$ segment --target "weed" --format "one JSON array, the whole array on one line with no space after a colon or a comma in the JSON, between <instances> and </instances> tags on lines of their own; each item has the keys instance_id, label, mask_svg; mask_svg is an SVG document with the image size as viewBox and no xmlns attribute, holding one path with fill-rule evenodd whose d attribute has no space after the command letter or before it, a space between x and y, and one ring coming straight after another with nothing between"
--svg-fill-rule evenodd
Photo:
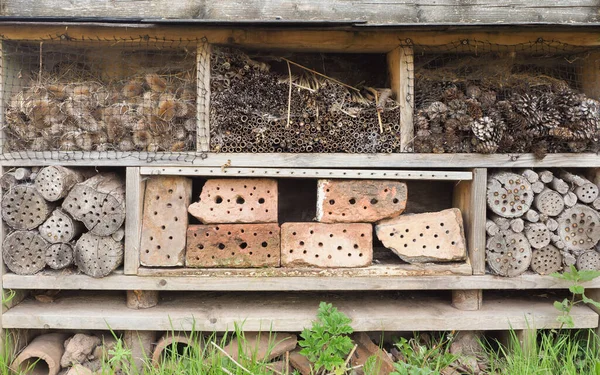
<instances>
[{"instance_id":1,"label":"weed","mask_svg":"<svg viewBox=\"0 0 600 375\"><path fill-rule=\"evenodd\" d=\"M557 321L561 323L561 330L563 327L572 328L575 326L571 315L571 311L574 306L581 303L590 304L600 309L600 302L595 301L585 295L585 289L582 283L590 281L600 276L600 271L592 270L582 270L578 271L572 264L570 267L570 271L562 273L554 273L550 275L559 279L570 281L572 283L569 287L569 290L572 294L570 298L565 298L562 302L556 301L554 303L555 308L562 312L562 315L557 318ZM582 295L580 300L576 299L578 295Z\"/></svg>"},{"instance_id":2,"label":"weed","mask_svg":"<svg viewBox=\"0 0 600 375\"><path fill-rule=\"evenodd\" d=\"M408 340L403 337L398 340L395 345L399 352L400 361L395 364L395 371L391 375L438 375L443 370L451 365L458 358L449 352L452 335L442 335L439 339L430 341L429 345L422 344L416 336Z\"/></svg>"}]
</instances>

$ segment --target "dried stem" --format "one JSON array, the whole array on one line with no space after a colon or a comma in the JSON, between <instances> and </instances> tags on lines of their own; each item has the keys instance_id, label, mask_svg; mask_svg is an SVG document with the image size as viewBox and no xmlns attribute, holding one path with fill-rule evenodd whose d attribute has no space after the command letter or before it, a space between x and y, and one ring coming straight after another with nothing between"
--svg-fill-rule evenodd
<instances>
[{"instance_id":1,"label":"dried stem","mask_svg":"<svg viewBox=\"0 0 600 375\"><path fill-rule=\"evenodd\" d=\"M289 60L286 60L289 74L289 86L288 101L287 118L287 122L286 127L288 127L288 129L290 125L291 107L292 85L292 76L290 64Z\"/></svg>"},{"instance_id":2,"label":"dried stem","mask_svg":"<svg viewBox=\"0 0 600 375\"><path fill-rule=\"evenodd\" d=\"M359 89L352 86L346 84L340 81L313 70L309 68L294 62L288 59L282 57L281 59L282 59L288 63L288 67L289 69L289 64L292 64L308 71L312 73L320 76L337 83L345 87L349 88L358 92L360 92L360 90Z\"/></svg>"},{"instance_id":3,"label":"dried stem","mask_svg":"<svg viewBox=\"0 0 600 375\"><path fill-rule=\"evenodd\" d=\"M241 369L251 375L253 375L253 373L251 372L239 363L234 359L223 349L219 346L213 342L210 343L228 358Z\"/></svg>"}]
</instances>

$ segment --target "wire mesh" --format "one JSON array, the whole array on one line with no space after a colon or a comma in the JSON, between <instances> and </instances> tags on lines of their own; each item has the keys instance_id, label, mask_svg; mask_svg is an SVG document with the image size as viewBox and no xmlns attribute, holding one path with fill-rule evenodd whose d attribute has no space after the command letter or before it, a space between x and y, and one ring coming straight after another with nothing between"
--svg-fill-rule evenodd
<instances>
[{"instance_id":1,"label":"wire mesh","mask_svg":"<svg viewBox=\"0 0 600 375\"><path fill-rule=\"evenodd\" d=\"M420 153L515 153L532 152L541 157L548 153L565 152L595 152L599 150L600 126L600 105L598 101L600 81L596 50L539 39L533 42L514 45L500 45L481 41L465 40L437 47L415 46L415 110L413 119L415 130L414 151Z\"/></svg>"},{"instance_id":2,"label":"wire mesh","mask_svg":"<svg viewBox=\"0 0 600 375\"><path fill-rule=\"evenodd\" d=\"M169 159L187 157L187 151L196 151L197 105L197 85L196 56L199 40L155 40L144 38L137 40L65 40L50 38L36 41L4 41L2 58L4 115L2 145L3 159L52 158L57 155L75 160L94 153L108 158L112 155L135 155L148 159Z\"/></svg>"}]
</instances>

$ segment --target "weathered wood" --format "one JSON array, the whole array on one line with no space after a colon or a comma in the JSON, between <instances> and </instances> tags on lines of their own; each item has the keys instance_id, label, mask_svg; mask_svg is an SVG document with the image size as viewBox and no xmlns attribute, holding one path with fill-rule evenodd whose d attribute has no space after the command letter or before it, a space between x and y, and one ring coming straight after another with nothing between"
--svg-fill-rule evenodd
<instances>
[{"instance_id":1,"label":"weathered wood","mask_svg":"<svg viewBox=\"0 0 600 375\"><path fill-rule=\"evenodd\" d=\"M593 208L600 211L600 198L598 198L594 200L591 205Z\"/></svg>"},{"instance_id":2,"label":"weathered wood","mask_svg":"<svg viewBox=\"0 0 600 375\"><path fill-rule=\"evenodd\" d=\"M539 221L539 216L538 212L532 209L531 209L527 211L524 216L524 219L530 222L535 223Z\"/></svg>"},{"instance_id":3,"label":"weathered wood","mask_svg":"<svg viewBox=\"0 0 600 375\"><path fill-rule=\"evenodd\" d=\"M569 190L569 185L563 180L555 176L549 184L549 187L557 192L561 194L566 194Z\"/></svg>"},{"instance_id":4,"label":"weathered wood","mask_svg":"<svg viewBox=\"0 0 600 375\"><path fill-rule=\"evenodd\" d=\"M578 270L600 270L600 253L594 250L590 250L582 253L577 257L577 261L576 265Z\"/></svg>"},{"instance_id":5,"label":"weathered wood","mask_svg":"<svg viewBox=\"0 0 600 375\"><path fill-rule=\"evenodd\" d=\"M126 293L127 307L131 309L145 309L155 307L158 303L159 297L159 293L160 292L156 291L129 290Z\"/></svg>"},{"instance_id":6,"label":"weathered wood","mask_svg":"<svg viewBox=\"0 0 600 375\"><path fill-rule=\"evenodd\" d=\"M38 174L35 181L35 186L39 193L48 201L56 201L67 196L69 192L75 185L84 181L86 175L81 171L70 168L59 166L50 166L42 169Z\"/></svg>"},{"instance_id":7,"label":"weathered wood","mask_svg":"<svg viewBox=\"0 0 600 375\"><path fill-rule=\"evenodd\" d=\"M392 91L400 106L400 140L402 152L412 152L413 148L414 131L413 120L414 98L414 86L413 82L414 62L412 46L404 45L396 48L387 54L388 73L390 78Z\"/></svg>"},{"instance_id":8,"label":"weathered wood","mask_svg":"<svg viewBox=\"0 0 600 375\"><path fill-rule=\"evenodd\" d=\"M537 249L533 250L532 254L531 269L535 272L541 275L549 275L562 269L563 258L561 253L559 249L552 245L549 245L542 248Z\"/></svg>"},{"instance_id":9,"label":"weathered wood","mask_svg":"<svg viewBox=\"0 0 600 375\"><path fill-rule=\"evenodd\" d=\"M198 44L196 57L197 71L197 139L196 146L198 152L208 152L210 149L210 98L210 62L211 48L210 44L201 40Z\"/></svg>"},{"instance_id":10,"label":"weathered wood","mask_svg":"<svg viewBox=\"0 0 600 375\"><path fill-rule=\"evenodd\" d=\"M525 225L525 234L532 248L538 249L542 248L550 244L551 236L550 232L545 224L541 223L533 223Z\"/></svg>"},{"instance_id":11,"label":"weathered wood","mask_svg":"<svg viewBox=\"0 0 600 375\"><path fill-rule=\"evenodd\" d=\"M568 268L573 265L573 266L576 265L577 259L573 254L567 251L562 249L554 244L557 248L561 249L561 253L563 257L563 264Z\"/></svg>"},{"instance_id":12,"label":"weathered wood","mask_svg":"<svg viewBox=\"0 0 600 375\"><path fill-rule=\"evenodd\" d=\"M510 227L511 219L506 218L495 214L490 214L489 216L492 221L497 225L500 230L508 230Z\"/></svg>"},{"instance_id":13,"label":"weathered wood","mask_svg":"<svg viewBox=\"0 0 600 375\"><path fill-rule=\"evenodd\" d=\"M531 187L533 192L537 194L543 191L545 187L544 183L540 181L537 181L533 183L532 182Z\"/></svg>"},{"instance_id":14,"label":"weathered wood","mask_svg":"<svg viewBox=\"0 0 600 375\"><path fill-rule=\"evenodd\" d=\"M57 270L63 269L73 264L74 260L74 254L73 249L71 245L67 243L54 243L47 247L45 253L45 260L47 265L51 268Z\"/></svg>"},{"instance_id":15,"label":"weathered wood","mask_svg":"<svg viewBox=\"0 0 600 375\"><path fill-rule=\"evenodd\" d=\"M512 277L517 276L525 272L529 267L531 260L531 247L528 240L523 234L510 231L501 231L499 234L488 239L486 246L487 262L492 272L498 275Z\"/></svg>"},{"instance_id":16,"label":"weathered wood","mask_svg":"<svg viewBox=\"0 0 600 375\"><path fill-rule=\"evenodd\" d=\"M6 191L10 190L12 188L18 184L18 182L13 172L8 172L3 174L0 178L0 188Z\"/></svg>"},{"instance_id":17,"label":"weathered wood","mask_svg":"<svg viewBox=\"0 0 600 375\"><path fill-rule=\"evenodd\" d=\"M325 298L350 318L355 331L422 331L526 329L531 327L548 329L560 327L560 323L556 321L557 312L553 305L554 298L544 298L532 296L507 298L489 293L481 309L477 311L464 311L453 308L447 299L430 295L419 295L415 298L400 298L393 292L327 294L311 293L209 293L174 294L172 298L151 309L143 310L129 310L118 296L108 293L99 293L82 299L80 295L63 295L58 303L42 305L34 300L26 300L5 313L2 320L5 328L86 329L105 330L108 325L113 330L141 330L213 332L234 331L234 323L242 324L245 331L259 331L267 329L283 332L297 332L312 324L319 302ZM576 328L589 328L598 326L598 315L583 304L574 306L571 312Z\"/></svg>"},{"instance_id":18,"label":"weathered wood","mask_svg":"<svg viewBox=\"0 0 600 375\"><path fill-rule=\"evenodd\" d=\"M540 180L541 181L546 184L548 184L552 182L554 178L554 174L551 171L547 170L539 170L538 173Z\"/></svg>"},{"instance_id":19,"label":"weathered wood","mask_svg":"<svg viewBox=\"0 0 600 375\"><path fill-rule=\"evenodd\" d=\"M13 272L20 275L29 275L34 274L42 270L45 266L45 251L49 244L41 237L37 231L14 231L5 238L2 244L3 260L7 267Z\"/></svg>"},{"instance_id":20,"label":"weathered wood","mask_svg":"<svg viewBox=\"0 0 600 375\"><path fill-rule=\"evenodd\" d=\"M553 232L557 230L558 228L558 223L555 219L551 218L549 218L545 223L545 224L548 229L549 230Z\"/></svg>"},{"instance_id":21,"label":"weathered wood","mask_svg":"<svg viewBox=\"0 0 600 375\"><path fill-rule=\"evenodd\" d=\"M539 181L539 174L533 170L531 169L522 169L517 172L523 176L532 184L533 184Z\"/></svg>"},{"instance_id":22,"label":"weathered wood","mask_svg":"<svg viewBox=\"0 0 600 375\"><path fill-rule=\"evenodd\" d=\"M564 198L557 192L553 190L549 189L544 189L540 194L535 195L534 202L535 207L539 213L542 213L548 216L556 216L560 214L564 209L565 205Z\"/></svg>"},{"instance_id":23,"label":"weathered wood","mask_svg":"<svg viewBox=\"0 0 600 375\"><path fill-rule=\"evenodd\" d=\"M82 233L85 229L83 223L76 221L61 209L58 208L53 211L51 215L39 228L40 233L45 240L51 243L66 243L71 241Z\"/></svg>"},{"instance_id":24,"label":"weathered wood","mask_svg":"<svg viewBox=\"0 0 600 375\"><path fill-rule=\"evenodd\" d=\"M142 331L143 328L133 325L124 333L123 341L126 348L130 350L131 354L130 355L133 362L129 365L135 368L138 372L142 372L145 366L147 359L151 358L152 352L152 348L156 339L156 332L149 330ZM171 331L172 329L166 330Z\"/></svg>"},{"instance_id":25,"label":"weathered wood","mask_svg":"<svg viewBox=\"0 0 600 375\"><path fill-rule=\"evenodd\" d=\"M111 233L111 238L116 241L123 241L125 237L125 231L123 227L122 227L117 230L117 231L112 234Z\"/></svg>"},{"instance_id":26,"label":"weathered wood","mask_svg":"<svg viewBox=\"0 0 600 375\"><path fill-rule=\"evenodd\" d=\"M519 233L523 231L525 227L525 224L523 220L524 219L518 218L514 219L513 218L510 222L510 229L517 233Z\"/></svg>"},{"instance_id":27,"label":"weathered wood","mask_svg":"<svg viewBox=\"0 0 600 375\"><path fill-rule=\"evenodd\" d=\"M530 208L534 198L534 195L531 189L531 184L522 176L517 174L506 172L499 172L492 175L488 178L487 191L487 205L494 213L503 217L510 218L520 217Z\"/></svg>"},{"instance_id":28,"label":"weathered wood","mask_svg":"<svg viewBox=\"0 0 600 375\"><path fill-rule=\"evenodd\" d=\"M568 194L563 195L564 202L566 207L573 207L578 201L577 195L573 192L570 191L566 193Z\"/></svg>"},{"instance_id":29,"label":"weathered wood","mask_svg":"<svg viewBox=\"0 0 600 375\"><path fill-rule=\"evenodd\" d=\"M597 244L600 239L600 217L599 213L591 208L580 204L578 204L573 207L566 210L559 216L557 220L559 224L558 234L562 239L567 249L572 250L585 250L593 248Z\"/></svg>"},{"instance_id":30,"label":"weathered wood","mask_svg":"<svg viewBox=\"0 0 600 375\"><path fill-rule=\"evenodd\" d=\"M123 261L123 243L113 240L110 236L106 237L97 236L89 232L82 235L78 240L75 246L75 263L81 271L90 276L95 277L103 277L109 274L121 265Z\"/></svg>"},{"instance_id":31,"label":"weathered wood","mask_svg":"<svg viewBox=\"0 0 600 375\"><path fill-rule=\"evenodd\" d=\"M584 203L590 203L594 201L598 196L599 192L598 186L593 183L585 178L581 176L576 175L565 170L561 171L561 178L566 181L572 184L574 193L577 195L578 199Z\"/></svg>"},{"instance_id":32,"label":"weathered wood","mask_svg":"<svg viewBox=\"0 0 600 375\"><path fill-rule=\"evenodd\" d=\"M133 275L136 274L140 263L140 248L143 208L143 203L145 192L145 182L142 178L139 167L128 167L126 171L126 187L127 191L126 202L126 213L127 219L125 223L125 230L127 234L125 238L124 270L125 274Z\"/></svg>"},{"instance_id":33,"label":"weathered wood","mask_svg":"<svg viewBox=\"0 0 600 375\"><path fill-rule=\"evenodd\" d=\"M50 215L54 207L41 196L33 186L34 185L18 185L3 194L1 206L2 216L5 223L12 228L18 230L29 230L34 229L41 225Z\"/></svg>"},{"instance_id":34,"label":"weathered wood","mask_svg":"<svg viewBox=\"0 0 600 375\"><path fill-rule=\"evenodd\" d=\"M31 169L27 168L18 168L13 172L15 177L18 181L24 181L28 179L31 175Z\"/></svg>"},{"instance_id":35,"label":"weathered wood","mask_svg":"<svg viewBox=\"0 0 600 375\"><path fill-rule=\"evenodd\" d=\"M75 185L64 200L62 205L63 209L76 219L82 221L90 232L96 235L103 236L111 235L121 227L125 219L126 214L125 209L125 181L115 173L100 173L82 182Z\"/></svg>"},{"instance_id":36,"label":"weathered wood","mask_svg":"<svg viewBox=\"0 0 600 375\"><path fill-rule=\"evenodd\" d=\"M481 309L482 303L482 290L457 290L452 292L452 306L459 310L468 311L475 311Z\"/></svg>"},{"instance_id":37,"label":"weathered wood","mask_svg":"<svg viewBox=\"0 0 600 375\"><path fill-rule=\"evenodd\" d=\"M500 227L493 221L488 219L486 222L485 226L486 228L486 232L489 236L493 236L496 235L500 231Z\"/></svg>"}]
</instances>

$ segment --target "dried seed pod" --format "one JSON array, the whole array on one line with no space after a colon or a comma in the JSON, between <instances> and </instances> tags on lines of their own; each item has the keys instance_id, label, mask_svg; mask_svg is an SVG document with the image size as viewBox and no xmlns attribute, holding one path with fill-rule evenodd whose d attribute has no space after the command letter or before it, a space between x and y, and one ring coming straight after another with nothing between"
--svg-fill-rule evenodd
<instances>
[{"instance_id":1,"label":"dried seed pod","mask_svg":"<svg viewBox=\"0 0 600 375\"><path fill-rule=\"evenodd\" d=\"M167 87L167 83L165 79L161 78L158 74L148 74L145 78L146 82L152 91L157 92L162 92L166 91Z\"/></svg>"}]
</instances>

